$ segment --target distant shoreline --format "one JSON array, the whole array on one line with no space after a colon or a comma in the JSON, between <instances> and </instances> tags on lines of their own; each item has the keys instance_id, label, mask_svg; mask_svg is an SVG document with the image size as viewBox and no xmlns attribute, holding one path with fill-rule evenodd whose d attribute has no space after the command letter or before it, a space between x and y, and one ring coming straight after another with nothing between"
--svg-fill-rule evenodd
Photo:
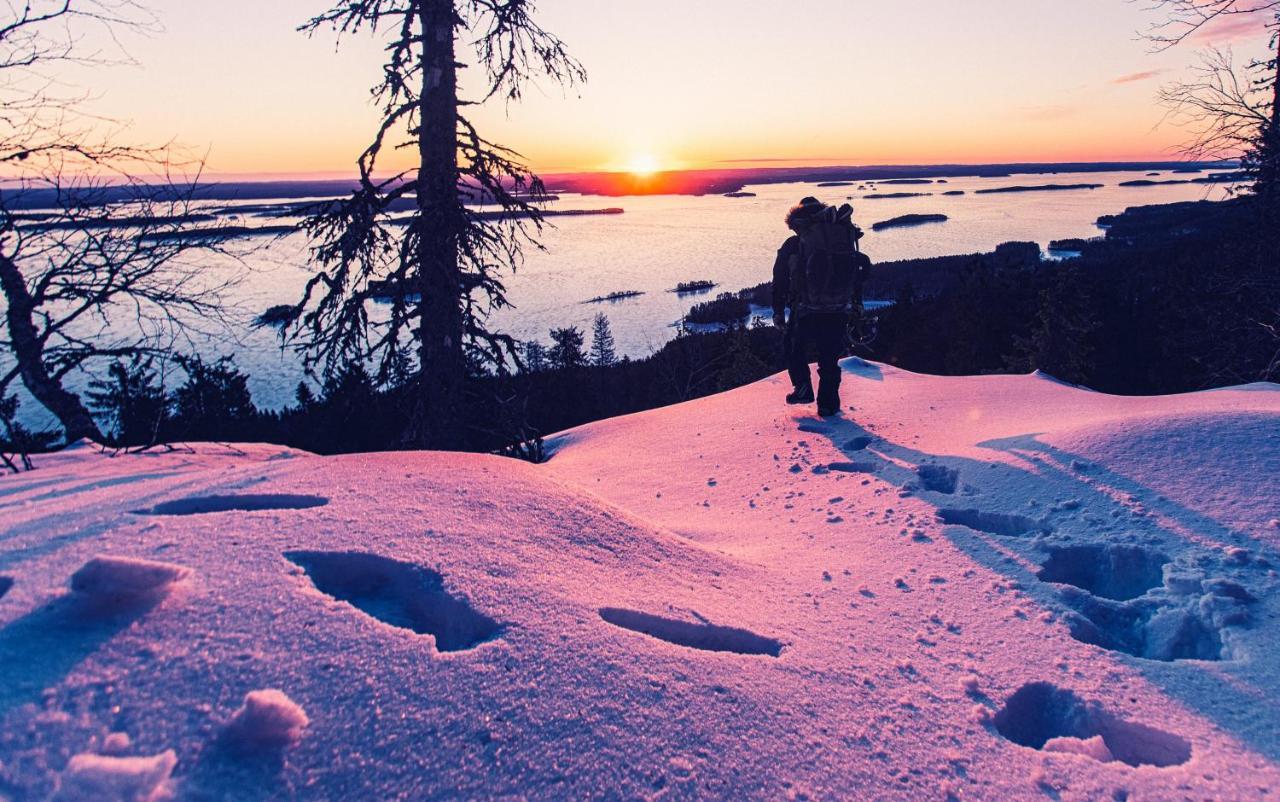
<instances>
[{"instance_id":1,"label":"distant shoreline","mask_svg":"<svg viewBox=\"0 0 1280 802\"><path fill-rule=\"evenodd\" d=\"M675 171L646 176L613 172L550 174L541 176L549 192L612 197L655 195L709 195L742 192L746 186L792 183L825 184L875 181L879 182L949 178L1007 178L1013 175L1035 175L1101 172L1121 172L1233 170L1239 166L1233 162L1162 162L1099 162L866 166L751 168ZM233 201L309 199L323 200L347 196L358 187L354 179L239 181L202 184L193 193L156 186L152 197L158 200L187 198L199 201ZM60 196L53 189L12 190L7 190L8 208L27 210L54 208ZM92 205L126 202L138 198L138 186L96 186L80 191L81 200ZM61 198L77 191L63 188Z\"/></svg>"}]
</instances>

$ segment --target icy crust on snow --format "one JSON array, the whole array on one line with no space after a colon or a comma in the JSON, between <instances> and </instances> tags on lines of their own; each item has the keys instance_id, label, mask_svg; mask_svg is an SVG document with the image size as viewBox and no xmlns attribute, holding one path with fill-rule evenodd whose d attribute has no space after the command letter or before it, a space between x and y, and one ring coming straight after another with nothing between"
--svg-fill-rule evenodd
<instances>
[{"instance_id":1,"label":"icy crust on snow","mask_svg":"<svg viewBox=\"0 0 1280 802\"><path fill-rule=\"evenodd\" d=\"M540 466L474 455L390 454L321 458L268 446L205 446L111 457L84 446L44 459L37 471L0 482L0 797L205 800L513 798L938 799L1269 799L1280 785L1280 616L1276 591L1280 394L1256 387L1163 398L1113 398L1038 376L935 379L850 359L845 365L846 416L829 421L781 404L783 377L696 402L585 426L552 439L553 460Z\"/></svg>"}]
</instances>

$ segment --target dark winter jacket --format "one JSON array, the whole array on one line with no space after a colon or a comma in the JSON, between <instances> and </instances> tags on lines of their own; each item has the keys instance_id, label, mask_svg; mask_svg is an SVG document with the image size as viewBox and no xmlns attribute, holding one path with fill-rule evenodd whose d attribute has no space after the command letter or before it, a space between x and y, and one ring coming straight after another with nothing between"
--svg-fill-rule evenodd
<instances>
[{"instance_id":1,"label":"dark winter jacket","mask_svg":"<svg viewBox=\"0 0 1280 802\"><path fill-rule=\"evenodd\" d=\"M794 235L787 239L778 252L773 270L773 278L772 282L773 298L772 303L775 316L783 315L788 307L792 304L792 272L795 265L799 263L802 245L799 235Z\"/></svg>"}]
</instances>

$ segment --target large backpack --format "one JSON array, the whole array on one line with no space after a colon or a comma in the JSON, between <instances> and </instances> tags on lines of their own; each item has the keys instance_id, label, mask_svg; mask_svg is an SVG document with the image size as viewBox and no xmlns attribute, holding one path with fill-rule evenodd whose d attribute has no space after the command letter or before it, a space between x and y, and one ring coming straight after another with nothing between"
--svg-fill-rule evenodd
<instances>
[{"instance_id":1,"label":"large backpack","mask_svg":"<svg viewBox=\"0 0 1280 802\"><path fill-rule=\"evenodd\" d=\"M850 312L855 305L861 306L862 286L870 270L871 262L857 247L863 232L852 222L853 207L847 204L837 208L829 207L821 212L799 233L802 244L801 254L797 265L797 299L802 309L809 312Z\"/></svg>"}]
</instances>

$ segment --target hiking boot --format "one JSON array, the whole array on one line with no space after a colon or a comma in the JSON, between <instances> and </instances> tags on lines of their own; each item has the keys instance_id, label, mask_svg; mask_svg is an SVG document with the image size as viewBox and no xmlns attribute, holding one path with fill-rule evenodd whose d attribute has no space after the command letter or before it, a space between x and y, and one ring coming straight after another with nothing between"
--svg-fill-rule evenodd
<instances>
[{"instance_id":1,"label":"hiking boot","mask_svg":"<svg viewBox=\"0 0 1280 802\"><path fill-rule=\"evenodd\" d=\"M838 405L831 406L819 405L818 410L819 416L824 418L836 416L840 414L840 409Z\"/></svg>"},{"instance_id":2,"label":"hiking boot","mask_svg":"<svg viewBox=\"0 0 1280 802\"><path fill-rule=\"evenodd\" d=\"M811 386L810 387L798 388L786 396L786 403L790 405L798 405L814 403L815 399L814 392Z\"/></svg>"}]
</instances>

